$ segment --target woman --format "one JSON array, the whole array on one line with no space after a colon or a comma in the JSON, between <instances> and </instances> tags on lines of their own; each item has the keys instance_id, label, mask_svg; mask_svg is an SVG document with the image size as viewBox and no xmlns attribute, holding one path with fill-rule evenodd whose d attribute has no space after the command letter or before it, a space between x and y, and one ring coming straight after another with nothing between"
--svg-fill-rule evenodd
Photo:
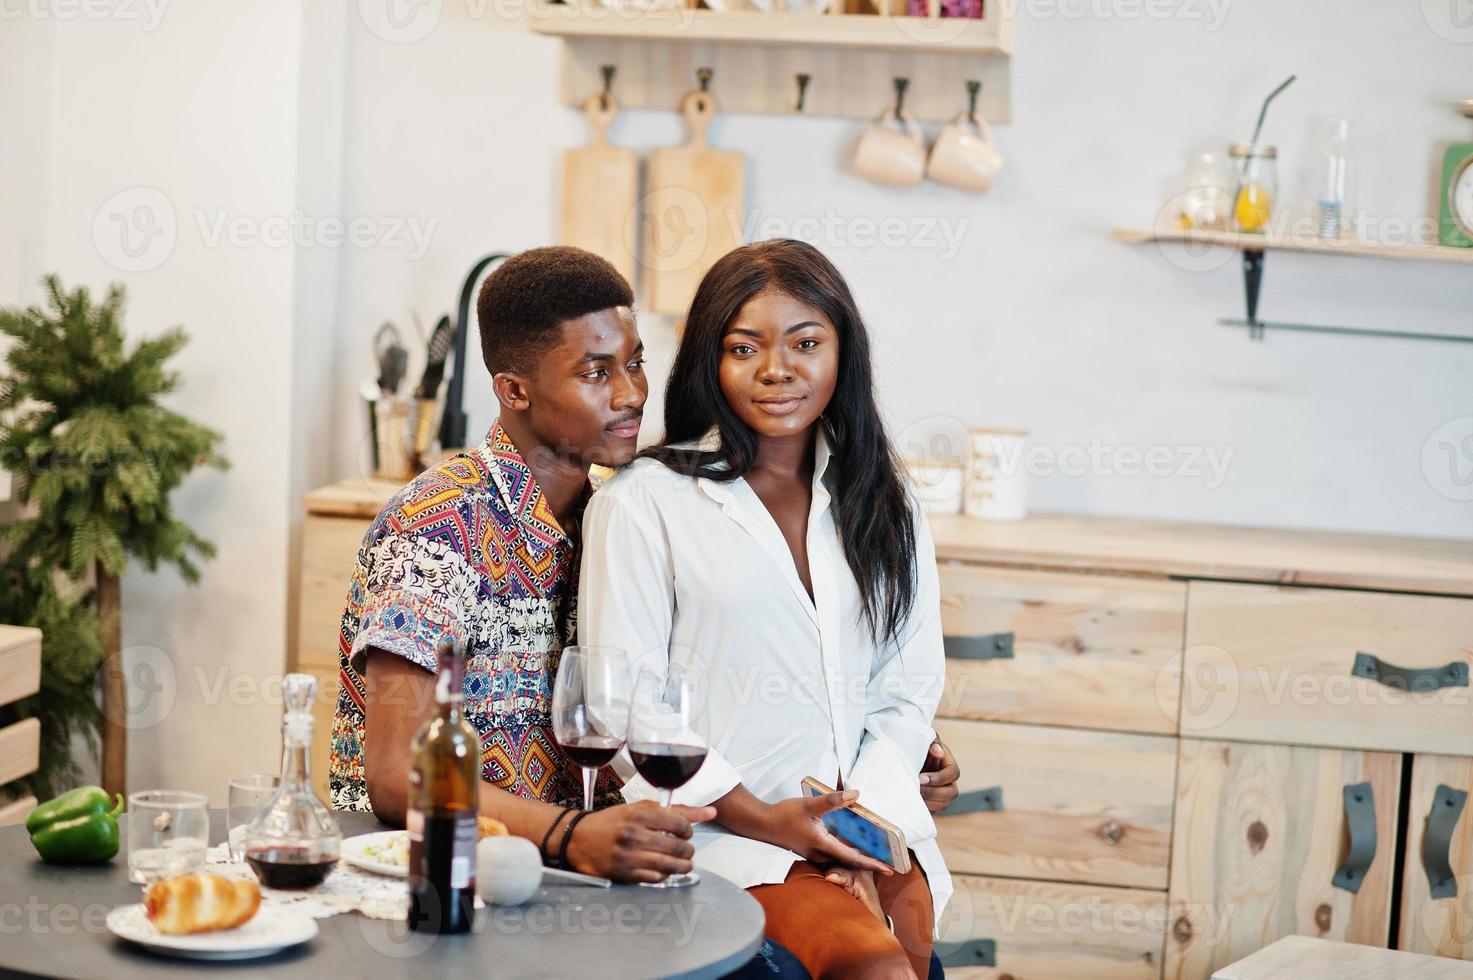
<instances>
[{"instance_id":1,"label":"woman","mask_svg":"<svg viewBox=\"0 0 1473 980\"><path fill-rule=\"evenodd\" d=\"M661 666L667 657L690 658L703 678L697 732L711 748L702 770L675 795L681 803L715 804L718 820L695 830L696 863L748 888L767 913L768 935L793 952L814 977L926 977L935 918L952 889L916 775L933 738L931 723L944 678L937 575L931 537L902 479L876 408L867 333L847 285L833 265L811 246L795 241L768 241L738 248L717 262L698 287L668 385L665 440L595 493L586 514L579 606L581 642L627 649L639 662ZM905 876L849 847L824 830L821 815L857 800L902 829L915 859ZM807 775L841 791L806 800L799 785ZM626 799L656 795L643 779L631 778Z\"/></svg>"}]
</instances>

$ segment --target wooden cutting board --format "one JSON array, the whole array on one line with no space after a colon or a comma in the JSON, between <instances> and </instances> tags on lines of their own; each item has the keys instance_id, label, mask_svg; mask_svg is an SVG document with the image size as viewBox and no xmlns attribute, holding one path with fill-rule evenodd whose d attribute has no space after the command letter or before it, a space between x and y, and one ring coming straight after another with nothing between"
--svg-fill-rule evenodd
<instances>
[{"instance_id":1,"label":"wooden cutting board","mask_svg":"<svg viewBox=\"0 0 1473 980\"><path fill-rule=\"evenodd\" d=\"M588 250L606 258L633 284L636 270L637 163L634 151L609 144L607 132L618 112L618 103L611 95L593 96L583 104L584 112L595 135L590 145L564 151L561 242Z\"/></svg>"},{"instance_id":2,"label":"wooden cutting board","mask_svg":"<svg viewBox=\"0 0 1473 980\"><path fill-rule=\"evenodd\" d=\"M655 312L682 316L687 312L699 282L714 262L741 242L744 213L745 157L738 151L713 148L707 142L707 129L716 111L712 95L697 91L686 96L679 107L690 128L690 140L683 146L653 150L649 157L645 198L641 202L642 263L645 277L642 306Z\"/></svg>"}]
</instances>

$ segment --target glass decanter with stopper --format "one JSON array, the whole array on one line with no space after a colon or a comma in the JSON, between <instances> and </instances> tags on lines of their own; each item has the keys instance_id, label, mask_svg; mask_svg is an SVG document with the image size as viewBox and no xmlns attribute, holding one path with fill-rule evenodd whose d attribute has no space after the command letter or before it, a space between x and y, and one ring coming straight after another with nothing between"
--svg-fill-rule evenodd
<instances>
[{"instance_id":1,"label":"glass decanter with stopper","mask_svg":"<svg viewBox=\"0 0 1473 980\"><path fill-rule=\"evenodd\" d=\"M338 824L329 809L315 796L310 783L310 749L314 724L310 709L318 686L314 676L294 672L284 677L283 757L280 784L275 794L263 805L245 829L242 842L246 860L263 886L280 889L309 888L321 883L338 861L342 837Z\"/></svg>"}]
</instances>

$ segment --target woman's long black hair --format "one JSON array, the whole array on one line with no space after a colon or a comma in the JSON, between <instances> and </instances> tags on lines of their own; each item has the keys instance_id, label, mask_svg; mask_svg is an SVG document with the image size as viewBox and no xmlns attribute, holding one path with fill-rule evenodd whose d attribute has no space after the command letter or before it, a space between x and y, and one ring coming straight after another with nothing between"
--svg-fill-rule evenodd
<instances>
[{"instance_id":1,"label":"woman's long black hair","mask_svg":"<svg viewBox=\"0 0 1473 980\"><path fill-rule=\"evenodd\" d=\"M756 458L757 436L732 410L721 389L719 375L725 332L747 302L763 290L774 289L823 313L838 331L840 351L837 385L823 416L828 425L831 445L832 504L846 559L859 587L865 619L876 642L894 637L905 622L916 596L916 549L913 508L876 405L868 335L854 299L839 271L814 247L798 240L776 239L741 246L718 260L704 277L693 300L666 390L664 440L644 453L685 474L729 482L748 474ZM720 433L720 448L711 452L675 448L674 444L698 440L714 426Z\"/></svg>"}]
</instances>

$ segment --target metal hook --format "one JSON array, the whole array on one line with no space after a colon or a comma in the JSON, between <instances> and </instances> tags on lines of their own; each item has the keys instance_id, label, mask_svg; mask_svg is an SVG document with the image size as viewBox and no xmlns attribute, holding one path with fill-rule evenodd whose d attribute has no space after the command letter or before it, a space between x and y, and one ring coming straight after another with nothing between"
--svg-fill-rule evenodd
<instances>
[{"instance_id":1,"label":"metal hook","mask_svg":"<svg viewBox=\"0 0 1473 980\"><path fill-rule=\"evenodd\" d=\"M711 68L697 68L696 74L700 89L702 93L708 92L713 72Z\"/></svg>"},{"instance_id":2,"label":"metal hook","mask_svg":"<svg viewBox=\"0 0 1473 980\"><path fill-rule=\"evenodd\" d=\"M615 65L604 65L600 67L603 80L603 90L600 96L600 108L605 111L608 109L612 83L616 70Z\"/></svg>"},{"instance_id":3,"label":"metal hook","mask_svg":"<svg viewBox=\"0 0 1473 980\"><path fill-rule=\"evenodd\" d=\"M803 112L805 103L807 86L811 80L810 74L806 73L798 73L796 76L797 87L798 91L796 107L796 112Z\"/></svg>"},{"instance_id":4,"label":"metal hook","mask_svg":"<svg viewBox=\"0 0 1473 980\"><path fill-rule=\"evenodd\" d=\"M909 78L898 77L893 80L896 95L895 114L898 118L903 112L903 105L905 94L909 84Z\"/></svg>"},{"instance_id":5,"label":"metal hook","mask_svg":"<svg viewBox=\"0 0 1473 980\"><path fill-rule=\"evenodd\" d=\"M968 80L966 84L969 100L968 118L972 121L976 122L977 116L976 110L978 98L982 85L981 81L975 80Z\"/></svg>"}]
</instances>

